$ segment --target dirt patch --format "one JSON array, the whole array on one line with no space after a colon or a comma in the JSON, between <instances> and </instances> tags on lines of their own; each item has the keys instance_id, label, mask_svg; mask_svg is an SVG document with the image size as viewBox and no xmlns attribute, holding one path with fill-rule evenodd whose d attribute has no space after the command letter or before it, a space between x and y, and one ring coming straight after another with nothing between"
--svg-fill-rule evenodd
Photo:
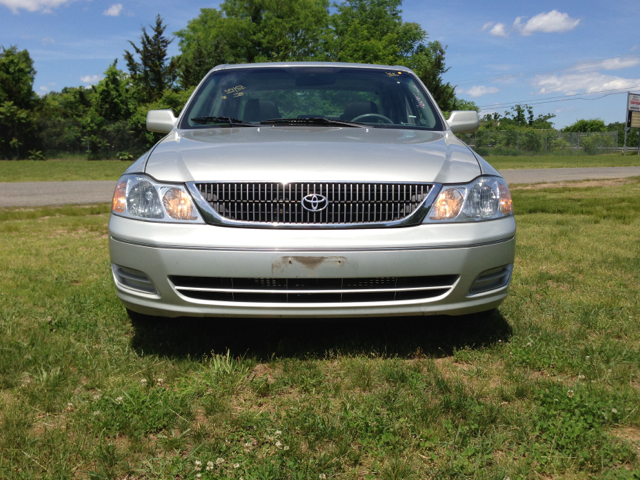
<instances>
[{"instance_id":1,"label":"dirt patch","mask_svg":"<svg viewBox=\"0 0 640 480\"><path fill-rule=\"evenodd\" d=\"M617 437L633 443L639 456L640 454L640 428L634 427L627 427L616 429L611 431L611 434Z\"/></svg>"},{"instance_id":2,"label":"dirt patch","mask_svg":"<svg viewBox=\"0 0 640 480\"><path fill-rule=\"evenodd\" d=\"M275 378L273 374L272 370L270 366L266 364L257 364L251 372L250 377L257 378L261 377L266 376L268 384L271 384L275 382Z\"/></svg>"},{"instance_id":3,"label":"dirt patch","mask_svg":"<svg viewBox=\"0 0 640 480\"><path fill-rule=\"evenodd\" d=\"M511 190L533 190L553 188L576 188L599 187L619 186L631 183L635 183L636 180L623 178L621 179L614 179L592 180L582 181L566 182L541 183L530 185L517 185L509 188Z\"/></svg>"}]
</instances>

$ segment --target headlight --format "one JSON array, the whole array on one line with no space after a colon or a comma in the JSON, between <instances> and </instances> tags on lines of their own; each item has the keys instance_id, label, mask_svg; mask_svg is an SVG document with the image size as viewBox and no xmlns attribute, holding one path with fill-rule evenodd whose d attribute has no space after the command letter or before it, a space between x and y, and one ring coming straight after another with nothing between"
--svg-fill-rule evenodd
<instances>
[{"instance_id":1,"label":"headlight","mask_svg":"<svg viewBox=\"0 0 640 480\"><path fill-rule=\"evenodd\" d=\"M144 175L124 175L118 182L114 194L112 205L112 213L126 217L164 222L173 222L177 221L193 223L204 223L198 214L190 195L183 185L173 185L161 184Z\"/></svg>"},{"instance_id":2,"label":"headlight","mask_svg":"<svg viewBox=\"0 0 640 480\"><path fill-rule=\"evenodd\" d=\"M480 177L471 183L464 185L444 186L432 206L425 222L429 223L446 222L469 222L495 219L513 215L513 204L507 184L501 177Z\"/></svg>"}]
</instances>

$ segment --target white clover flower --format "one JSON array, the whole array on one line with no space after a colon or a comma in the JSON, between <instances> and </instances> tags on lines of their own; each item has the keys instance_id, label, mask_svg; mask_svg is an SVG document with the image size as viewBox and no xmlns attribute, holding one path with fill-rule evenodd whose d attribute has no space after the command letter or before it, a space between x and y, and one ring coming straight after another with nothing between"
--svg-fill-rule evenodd
<instances>
[{"instance_id":1,"label":"white clover flower","mask_svg":"<svg viewBox=\"0 0 640 480\"><path fill-rule=\"evenodd\" d=\"M574 391L572 390L568 390L567 395L570 399L571 398L574 396Z\"/></svg>"},{"instance_id":2,"label":"white clover flower","mask_svg":"<svg viewBox=\"0 0 640 480\"><path fill-rule=\"evenodd\" d=\"M585 379L586 378L585 375L579 374L578 377L579 380Z\"/></svg>"},{"instance_id":3,"label":"white clover flower","mask_svg":"<svg viewBox=\"0 0 640 480\"><path fill-rule=\"evenodd\" d=\"M115 399L115 400L117 404L122 404L123 397L121 396L120 396Z\"/></svg>"},{"instance_id":4,"label":"white clover flower","mask_svg":"<svg viewBox=\"0 0 640 480\"><path fill-rule=\"evenodd\" d=\"M319 474L319 479L321 480L325 480L327 478L326 475L327 474L321 473L323 474Z\"/></svg>"},{"instance_id":5,"label":"white clover flower","mask_svg":"<svg viewBox=\"0 0 640 480\"><path fill-rule=\"evenodd\" d=\"M239 463L235 463L234 465L233 463L233 468L236 469L240 467L240 464Z\"/></svg>"},{"instance_id":6,"label":"white clover flower","mask_svg":"<svg viewBox=\"0 0 640 480\"><path fill-rule=\"evenodd\" d=\"M97 410L93 412L93 415L96 416L100 414L101 412L98 410Z\"/></svg>"},{"instance_id":7,"label":"white clover flower","mask_svg":"<svg viewBox=\"0 0 640 480\"><path fill-rule=\"evenodd\" d=\"M617 414L618 412L616 408L612 408L611 411L612 413Z\"/></svg>"},{"instance_id":8,"label":"white clover flower","mask_svg":"<svg viewBox=\"0 0 640 480\"><path fill-rule=\"evenodd\" d=\"M101 396L98 394L97 394L93 396L93 400L96 401L100 400Z\"/></svg>"},{"instance_id":9,"label":"white clover flower","mask_svg":"<svg viewBox=\"0 0 640 480\"><path fill-rule=\"evenodd\" d=\"M140 383L143 385L141 386L145 386L147 384L147 380L144 378L143 377L140 381Z\"/></svg>"},{"instance_id":10,"label":"white clover flower","mask_svg":"<svg viewBox=\"0 0 640 480\"><path fill-rule=\"evenodd\" d=\"M526 346L531 347L532 346L532 342L528 342L526 345Z\"/></svg>"},{"instance_id":11,"label":"white clover flower","mask_svg":"<svg viewBox=\"0 0 640 480\"><path fill-rule=\"evenodd\" d=\"M282 434L283 433L279 430L278 429L275 433L275 435L276 435L278 436Z\"/></svg>"},{"instance_id":12,"label":"white clover flower","mask_svg":"<svg viewBox=\"0 0 640 480\"><path fill-rule=\"evenodd\" d=\"M221 465L225 461L224 459L219 457L220 458L217 458L215 463L217 464L215 465Z\"/></svg>"},{"instance_id":13,"label":"white clover flower","mask_svg":"<svg viewBox=\"0 0 640 480\"><path fill-rule=\"evenodd\" d=\"M162 378L158 378L157 380L156 378L156 383L160 386L162 386L164 381Z\"/></svg>"},{"instance_id":14,"label":"white clover flower","mask_svg":"<svg viewBox=\"0 0 640 480\"><path fill-rule=\"evenodd\" d=\"M585 360L588 360L586 361L590 360L591 357L588 355L585 357Z\"/></svg>"},{"instance_id":15,"label":"white clover flower","mask_svg":"<svg viewBox=\"0 0 640 480\"><path fill-rule=\"evenodd\" d=\"M285 446L282 448L286 451L287 451L291 448L289 446Z\"/></svg>"},{"instance_id":16,"label":"white clover flower","mask_svg":"<svg viewBox=\"0 0 640 480\"><path fill-rule=\"evenodd\" d=\"M195 463L195 469L196 471L200 471L201 469L202 462L198 460L197 460L193 463Z\"/></svg>"},{"instance_id":17,"label":"white clover flower","mask_svg":"<svg viewBox=\"0 0 640 480\"><path fill-rule=\"evenodd\" d=\"M197 475L196 473L196 478L198 479L202 478L202 474L198 473Z\"/></svg>"},{"instance_id":18,"label":"white clover flower","mask_svg":"<svg viewBox=\"0 0 640 480\"><path fill-rule=\"evenodd\" d=\"M67 411L71 412L74 411L74 407L73 403L70 403L70 401L67 405Z\"/></svg>"},{"instance_id":19,"label":"white clover flower","mask_svg":"<svg viewBox=\"0 0 640 480\"><path fill-rule=\"evenodd\" d=\"M207 468L206 466L207 471L212 471L214 467L214 463L212 461L208 461L207 464Z\"/></svg>"},{"instance_id":20,"label":"white clover flower","mask_svg":"<svg viewBox=\"0 0 640 480\"><path fill-rule=\"evenodd\" d=\"M282 443L280 441L276 441L275 444L275 445L277 448L281 448L282 447Z\"/></svg>"}]
</instances>

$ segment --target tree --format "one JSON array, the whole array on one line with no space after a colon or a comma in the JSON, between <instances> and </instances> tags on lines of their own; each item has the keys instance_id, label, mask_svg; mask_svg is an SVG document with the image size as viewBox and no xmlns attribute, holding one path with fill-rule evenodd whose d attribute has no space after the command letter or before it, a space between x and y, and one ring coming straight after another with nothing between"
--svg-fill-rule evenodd
<instances>
[{"instance_id":1,"label":"tree","mask_svg":"<svg viewBox=\"0 0 640 480\"><path fill-rule=\"evenodd\" d=\"M580 132L605 132L607 128L603 120L599 119L582 119L571 125L562 130L565 132L577 133Z\"/></svg>"},{"instance_id":2,"label":"tree","mask_svg":"<svg viewBox=\"0 0 640 480\"><path fill-rule=\"evenodd\" d=\"M37 98L32 88L36 72L33 66L33 62L27 50L19 51L15 45L7 49L1 46L0 57L0 155L5 158L24 158L29 148L36 148L38 141L36 130L35 116L32 110L37 104Z\"/></svg>"},{"instance_id":3,"label":"tree","mask_svg":"<svg viewBox=\"0 0 640 480\"><path fill-rule=\"evenodd\" d=\"M37 97L33 90L33 85L36 72L33 66L33 62L27 50L19 51L15 45L7 49L0 47L0 104L11 100L18 109L32 109L36 101Z\"/></svg>"},{"instance_id":4,"label":"tree","mask_svg":"<svg viewBox=\"0 0 640 480\"><path fill-rule=\"evenodd\" d=\"M496 112L485 115L482 120L482 128L486 130L500 129L504 130L522 128L545 129L553 129L553 124L550 120L555 117L555 114L540 114L535 118L532 106L517 104L509 110L504 112L504 116Z\"/></svg>"},{"instance_id":5,"label":"tree","mask_svg":"<svg viewBox=\"0 0 640 480\"><path fill-rule=\"evenodd\" d=\"M220 64L248 63L278 61L324 60L323 50L329 21L328 0L245 0L226 0L220 5L220 9L202 8L198 17L190 21L186 28L174 33L180 40L179 73L180 83L183 88L196 85L210 69Z\"/></svg>"},{"instance_id":6,"label":"tree","mask_svg":"<svg viewBox=\"0 0 640 480\"><path fill-rule=\"evenodd\" d=\"M131 80L127 74L117 68L117 60L105 71L105 76L98 84L93 87L95 93L93 102L97 113L106 120L111 121L127 120L135 110L137 101Z\"/></svg>"},{"instance_id":7,"label":"tree","mask_svg":"<svg viewBox=\"0 0 640 480\"><path fill-rule=\"evenodd\" d=\"M168 38L163 34L166 28L160 15L157 15L155 25L149 25L154 33L150 36L143 26L139 46L129 41L139 59L139 62L131 52L125 51L124 57L132 80L139 88L142 101L149 102L159 99L167 88L173 88L176 78L176 62L167 57L167 48L173 40Z\"/></svg>"}]
</instances>

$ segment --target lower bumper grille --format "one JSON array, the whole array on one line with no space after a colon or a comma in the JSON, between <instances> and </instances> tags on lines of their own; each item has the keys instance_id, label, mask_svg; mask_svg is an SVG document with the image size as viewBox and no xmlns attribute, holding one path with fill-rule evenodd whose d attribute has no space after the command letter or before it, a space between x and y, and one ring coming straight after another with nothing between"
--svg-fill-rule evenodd
<instances>
[{"instance_id":1,"label":"lower bumper grille","mask_svg":"<svg viewBox=\"0 0 640 480\"><path fill-rule=\"evenodd\" d=\"M379 302L426 299L439 297L448 293L458 279L458 275L442 275L438 276L363 278L330 278L308 279L278 278L243 278L172 276L169 279L177 291L185 297L196 300L253 303L328 303Z\"/></svg>"}]
</instances>

